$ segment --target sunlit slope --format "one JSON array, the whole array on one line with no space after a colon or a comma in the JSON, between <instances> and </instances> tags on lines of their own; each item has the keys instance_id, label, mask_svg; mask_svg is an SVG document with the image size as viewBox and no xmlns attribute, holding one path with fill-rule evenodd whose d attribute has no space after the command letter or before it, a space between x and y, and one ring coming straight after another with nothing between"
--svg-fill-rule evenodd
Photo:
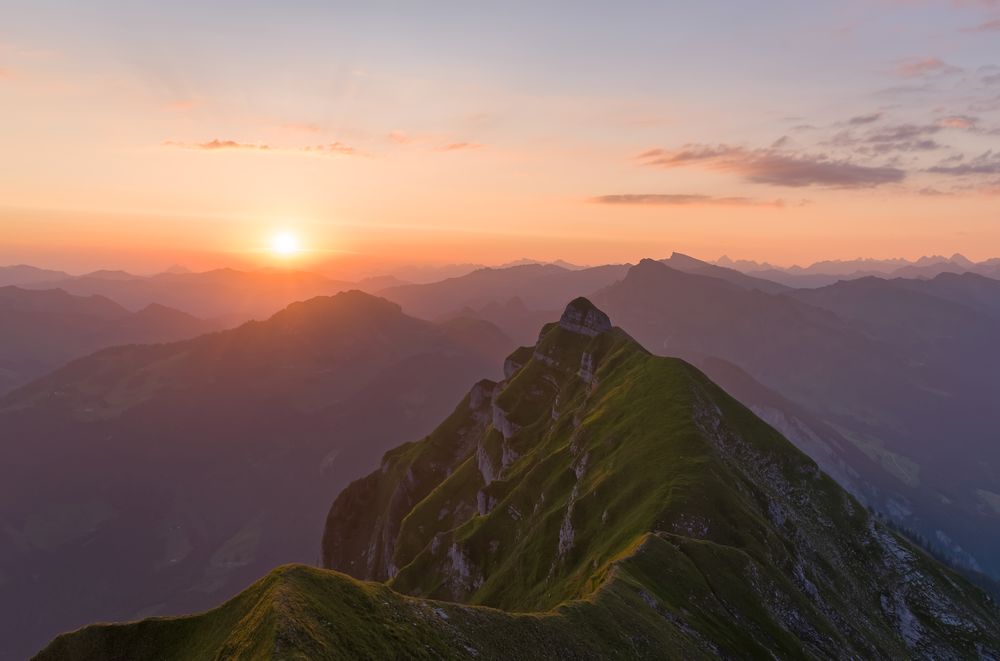
<instances>
[{"instance_id":1,"label":"sunlit slope","mask_svg":"<svg viewBox=\"0 0 1000 661\"><path fill-rule=\"evenodd\" d=\"M652 356L584 300L572 304L560 324L547 326L536 347L521 349L509 358L503 383L480 382L450 418L425 440L388 452L380 470L350 486L336 501L328 518L324 555L328 566L365 578L388 581L394 588L413 595L475 603L516 611L549 610L571 599L590 598L611 580L619 591L623 582L641 592L648 607L666 613L662 626L676 626L711 649L775 649L787 654L901 656L918 650L965 654L996 637L997 613L982 594L878 524L860 505L774 430L683 361ZM589 326L566 323L572 317L591 319Z\"/></svg>"},{"instance_id":2,"label":"sunlit slope","mask_svg":"<svg viewBox=\"0 0 1000 661\"><path fill-rule=\"evenodd\" d=\"M1000 651L998 611L985 595L881 525L791 444L686 362L652 356L588 302L579 298L568 307L560 322L544 327L537 346L518 349L507 361L503 382L481 381L430 436L387 453L379 470L347 487L331 508L324 541L324 562L333 569L380 583L362 583L334 571L281 568L220 609L198 616L125 625L97 625L59 638L38 658L216 659L413 658L550 659L771 657L788 658L976 658Z\"/></svg>"}]
</instances>

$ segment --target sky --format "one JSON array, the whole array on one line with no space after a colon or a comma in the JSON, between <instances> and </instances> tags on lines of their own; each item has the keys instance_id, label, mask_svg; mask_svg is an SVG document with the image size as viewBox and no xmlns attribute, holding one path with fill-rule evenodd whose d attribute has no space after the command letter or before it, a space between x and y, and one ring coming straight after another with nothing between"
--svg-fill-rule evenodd
<instances>
[{"instance_id":1,"label":"sky","mask_svg":"<svg viewBox=\"0 0 1000 661\"><path fill-rule=\"evenodd\" d=\"M333 272L396 263L502 262L527 257L597 264L666 256L674 250L706 258L726 255L786 264L859 257L909 257L960 252L976 260L1000 255L1000 0L787 0L672 2L311 2L91 0L0 0L0 264L27 263L79 271L101 267L151 272L177 262L193 268L275 264L268 242L276 232L294 232L303 248L295 265Z\"/></svg>"}]
</instances>

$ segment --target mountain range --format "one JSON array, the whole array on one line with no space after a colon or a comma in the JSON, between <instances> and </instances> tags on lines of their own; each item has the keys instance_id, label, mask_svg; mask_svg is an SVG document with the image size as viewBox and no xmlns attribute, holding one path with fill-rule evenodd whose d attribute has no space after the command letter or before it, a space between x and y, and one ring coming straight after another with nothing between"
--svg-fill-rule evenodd
<instances>
[{"instance_id":1,"label":"mountain range","mask_svg":"<svg viewBox=\"0 0 1000 661\"><path fill-rule=\"evenodd\" d=\"M151 276L140 276L121 271L98 271L80 276L24 283L20 286L35 289L59 289L78 296L104 296L131 310L137 310L154 303L174 308L199 317L226 318L238 321L267 317L293 302L358 288L357 284L331 280L321 275L309 272L273 269L249 271L224 268L200 273L182 272L166 272Z\"/></svg>"},{"instance_id":2,"label":"mountain range","mask_svg":"<svg viewBox=\"0 0 1000 661\"><path fill-rule=\"evenodd\" d=\"M0 398L0 462L4 475L0 485L0 659L25 658L56 633L95 620L131 619L157 613L176 614L215 605L276 565L286 562L316 562L326 508L341 486L375 466L385 449L430 431L472 381L492 373L513 344L489 323L465 319L436 324L405 316L394 303L355 291L295 303L266 320L170 344L118 346L86 356Z\"/></svg>"},{"instance_id":3,"label":"mountain range","mask_svg":"<svg viewBox=\"0 0 1000 661\"><path fill-rule=\"evenodd\" d=\"M386 453L378 470L352 484L335 499L327 519L322 558L329 571L292 566L279 568L221 607L200 615L117 625L95 625L56 638L36 659L97 658L160 659L219 658L549 658L553 659L774 657L793 658L991 658L1000 654L1000 612L990 598L887 527L772 428L683 360L653 356L586 299L575 299L557 322L544 326L536 345L518 349L506 359L502 380L479 380L454 410L430 435Z\"/></svg>"},{"instance_id":4,"label":"mountain range","mask_svg":"<svg viewBox=\"0 0 1000 661\"><path fill-rule=\"evenodd\" d=\"M726 387L741 387L741 399L782 431L857 496L920 537L941 554L970 571L1000 578L999 502L1000 453L990 435L1000 422L987 402L1000 395L994 376L1000 356L994 349L1000 303L1000 281L972 273L942 273L930 279L863 277L813 289L794 289L676 253L666 260L644 260L636 266L564 272L549 266L490 270L433 284L382 291L420 317L447 319L463 316L490 321L519 343L533 343L540 320L552 317L562 288L594 297L628 331L657 354L678 356L693 362Z\"/></svg>"},{"instance_id":5,"label":"mountain range","mask_svg":"<svg viewBox=\"0 0 1000 661\"><path fill-rule=\"evenodd\" d=\"M975 571L1000 577L1000 511L994 506L1000 493L1000 452L992 435L1000 420L991 402L999 393L995 378L1000 362L995 339L1000 333L995 307L1000 298L1000 282L973 275L942 275L931 281L909 281L868 278L774 295L743 289L721 280L684 273L652 260L643 260L619 282L594 295L596 301L638 340L655 353L682 357L703 366L712 378L720 360L738 367L761 386L810 414L816 424L807 425L791 438L821 449L811 455L830 473L862 488L854 493L907 528L918 531L955 562ZM771 408L763 417L779 427L801 413ZM725 382L730 368L717 377Z\"/></svg>"},{"instance_id":6,"label":"mountain range","mask_svg":"<svg viewBox=\"0 0 1000 661\"><path fill-rule=\"evenodd\" d=\"M226 327L226 321L219 319L205 320L153 302L134 313L103 296L74 296L62 290L31 290L13 286L1 286L0 291L0 395L35 378L39 377L73 359L113 345L162 342L189 338Z\"/></svg>"},{"instance_id":7,"label":"mountain range","mask_svg":"<svg viewBox=\"0 0 1000 661\"><path fill-rule=\"evenodd\" d=\"M0 460L8 477L0 488L0 524L9 543L0 547L0 658L22 658L58 631L92 621L174 614L213 606L277 564L316 561L324 507L339 489L374 467L383 450L430 431L469 384L489 374L514 345L535 345L539 328L572 298L583 293L610 313L623 330L657 354L683 358L804 452L887 528L895 528L978 584L996 589L1000 571L1000 455L991 434L998 426L995 339L1000 329L1000 281L974 272L940 272L931 277L850 276L830 285L795 288L760 276L742 264L713 265L676 252L666 259L590 268L532 263L481 269L439 282L412 284L374 277L365 284L394 303L356 291L299 302L264 321L202 335L287 303L300 293L351 286L319 276L280 271L191 273L181 269L149 278L109 270L69 279L79 287L106 287L118 296L178 297L196 290L195 306L223 305L228 314L202 319L155 302L134 312L111 298L45 289L52 273L21 266L0 270L19 285L0 288L0 378L16 389L0 399ZM288 567L263 580L236 602L267 609L288 584L365 595L377 594L400 608L426 609L403 595L327 572ZM542 608L428 591L337 562L326 549L325 562L362 580L375 579L406 593L518 610ZM503 615L499 632L520 624ZM193 339L149 346L133 345L197 336ZM934 257L912 267L937 269ZM343 556L357 564L358 549Z\"/></svg>"},{"instance_id":8,"label":"mountain range","mask_svg":"<svg viewBox=\"0 0 1000 661\"><path fill-rule=\"evenodd\" d=\"M749 260L732 260L725 256L715 261L716 265L732 268L753 276L770 280L795 288L808 288L825 286L844 280L866 277L909 278L932 278L944 273L964 274L969 273L1000 279L1000 259L989 259L977 263L957 253L949 257L939 255L925 256L915 260L895 259L880 260L876 259L839 260L817 262L807 267L793 266L785 268Z\"/></svg>"}]
</instances>

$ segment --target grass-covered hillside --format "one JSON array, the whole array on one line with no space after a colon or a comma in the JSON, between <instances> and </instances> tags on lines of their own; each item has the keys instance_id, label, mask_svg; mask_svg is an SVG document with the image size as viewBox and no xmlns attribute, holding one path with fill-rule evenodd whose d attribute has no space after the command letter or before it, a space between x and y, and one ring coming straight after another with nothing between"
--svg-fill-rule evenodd
<instances>
[{"instance_id":1,"label":"grass-covered hillside","mask_svg":"<svg viewBox=\"0 0 1000 661\"><path fill-rule=\"evenodd\" d=\"M905 656L918 652L976 654L976 644L996 645L998 615L982 594L886 529L791 444L685 362L651 355L584 300L577 300L561 321L545 328L536 347L519 350L508 361L503 383L480 382L453 415L428 438L387 453L380 470L349 487L336 501L328 518L324 554L328 567L383 582L406 594L486 605L512 611L547 611L565 603L635 586L649 608L664 615L657 627L675 627L707 649L775 651L782 654ZM571 317L586 317L592 324L571 322Z\"/></svg>"},{"instance_id":2,"label":"grass-covered hillside","mask_svg":"<svg viewBox=\"0 0 1000 661\"><path fill-rule=\"evenodd\" d=\"M38 658L178 659L473 658L484 659L729 658L990 658L1000 654L1000 613L987 596L886 528L785 439L684 361L653 357L586 300L572 302L558 324L545 326L536 347L518 349L507 361L503 382L480 381L446 421L425 439L387 452L380 469L346 488L330 510L323 547L324 563L335 571L283 567L215 611L191 617L89 627L56 639Z\"/></svg>"}]
</instances>

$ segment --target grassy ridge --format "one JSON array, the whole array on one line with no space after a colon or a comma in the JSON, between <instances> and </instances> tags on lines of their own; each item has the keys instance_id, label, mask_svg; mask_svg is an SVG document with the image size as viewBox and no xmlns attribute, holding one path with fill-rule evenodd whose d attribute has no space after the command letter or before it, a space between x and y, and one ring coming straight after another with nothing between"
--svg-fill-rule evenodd
<instances>
[{"instance_id":1,"label":"grassy ridge","mask_svg":"<svg viewBox=\"0 0 1000 661\"><path fill-rule=\"evenodd\" d=\"M194 617L92 627L58 638L39 658L203 659L394 658L783 658L971 658L999 654L1000 614L988 597L886 528L773 429L682 360L653 357L618 328L590 334L551 323L536 346L513 354L503 383L479 382L437 431L387 453L379 470L346 488L330 510L324 542L325 564L378 583L361 582L338 573L296 567L279 569L221 608Z\"/></svg>"}]
</instances>

